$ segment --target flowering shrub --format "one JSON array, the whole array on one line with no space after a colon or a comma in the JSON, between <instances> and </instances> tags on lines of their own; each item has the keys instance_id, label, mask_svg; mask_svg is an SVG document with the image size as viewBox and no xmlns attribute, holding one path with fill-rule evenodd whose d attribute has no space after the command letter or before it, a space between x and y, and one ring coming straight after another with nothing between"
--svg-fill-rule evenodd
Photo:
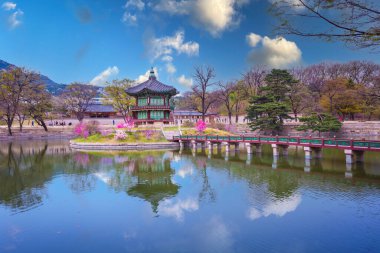
<instances>
[{"instance_id":1,"label":"flowering shrub","mask_svg":"<svg viewBox=\"0 0 380 253\"><path fill-rule=\"evenodd\" d=\"M100 133L99 126L99 122L95 120L92 120L88 122L84 125L86 126L86 130L88 131L89 135L93 135L97 133Z\"/></svg>"},{"instance_id":2,"label":"flowering shrub","mask_svg":"<svg viewBox=\"0 0 380 253\"><path fill-rule=\"evenodd\" d=\"M151 137L152 137L154 132L151 130L147 130L143 133L145 133L145 138L147 139L151 139Z\"/></svg>"},{"instance_id":3,"label":"flowering shrub","mask_svg":"<svg viewBox=\"0 0 380 253\"><path fill-rule=\"evenodd\" d=\"M134 122L135 123L133 118L132 117L128 117L127 116L125 125L128 130L131 131L131 130L134 126Z\"/></svg>"},{"instance_id":4,"label":"flowering shrub","mask_svg":"<svg viewBox=\"0 0 380 253\"><path fill-rule=\"evenodd\" d=\"M236 133L237 131L237 129L235 125L229 124L225 126L225 130L231 133Z\"/></svg>"},{"instance_id":5,"label":"flowering shrub","mask_svg":"<svg viewBox=\"0 0 380 253\"><path fill-rule=\"evenodd\" d=\"M195 128L196 128L196 129L199 133L203 133L206 129L207 127L205 122L201 120L197 121Z\"/></svg>"},{"instance_id":6,"label":"flowering shrub","mask_svg":"<svg viewBox=\"0 0 380 253\"><path fill-rule=\"evenodd\" d=\"M110 133L110 131L105 129L101 129L103 130L100 130L100 134L104 137L108 136Z\"/></svg>"},{"instance_id":7,"label":"flowering shrub","mask_svg":"<svg viewBox=\"0 0 380 253\"><path fill-rule=\"evenodd\" d=\"M81 123L77 124L74 129L74 134L79 137L87 138L89 136L89 132L87 128L86 123L85 125L82 121Z\"/></svg>"},{"instance_id":8,"label":"flowering shrub","mask_svg":"<svg viewBox=\"0 0 380 253\"><path fill-rule=\"evenodd\" d=\"M114 138L117 140L125 140L127 137L127 133L126 135L125 131L121 130L116 130L116 132Z\"/></svg>"},{"instance_id":9,"label":"flowering shrub","mask_svg":"<svg viewBox=\"0 0 380 253\"><path fill-rule=\"evenodd\" d=\"M120 123L115 126L119 129L127 128L129 132L130 130L131 132L131 130L134 126L134 121L132 117L127 117L125 121L127 122L123 123Z\"/></svg>"}]
</instances>

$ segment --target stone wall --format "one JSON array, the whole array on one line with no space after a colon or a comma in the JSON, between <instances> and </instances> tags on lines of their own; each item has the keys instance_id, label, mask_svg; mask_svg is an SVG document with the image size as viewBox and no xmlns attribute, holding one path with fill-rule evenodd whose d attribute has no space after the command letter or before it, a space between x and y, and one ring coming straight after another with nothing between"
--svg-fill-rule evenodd
<instances>
[{"instance_id":1,"label":"stone wall","mask_svg":"<svg viewBox=\"0 0 380 253\"><path fill-rule=\"evenodd\" d=\"M365 122L351 121L343 122L343 126L341 130L337 133L324 133L321 137L335 137L333 136L344 138L356 138L354 139L363 138L376 140L380 139L380 121L369 121ZM284 130L282 135L301 136L307 136L312 135L313 137L317 137L318 133L311 133L297 131L295 128L300 124L292 122L293 123L286 123ZM255 134L259 135L261 133L258 131L252 132L247 125L243 124L239 124L236 128L236 133L241 134Z\"/></svg>"}]
</instances>

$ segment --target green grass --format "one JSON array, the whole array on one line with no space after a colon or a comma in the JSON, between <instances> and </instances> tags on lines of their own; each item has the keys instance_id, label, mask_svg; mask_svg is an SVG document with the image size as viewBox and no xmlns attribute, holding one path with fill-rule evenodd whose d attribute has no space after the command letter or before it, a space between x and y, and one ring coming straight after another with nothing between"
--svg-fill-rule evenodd
<instances>
[{"instance_id":1,"label":"green grass","mask_svg":"<svg viewBox=\"0 0 380 253\"><path fill-rule=\"evenodd\" d=\"M150 138L146 138L145 133L142 131L136 131L134 132L127 132L127 138L123 140L117 140L114 138L114 134L111 134L107 136L103 136L100 134L95 134L90 136L86 138L80 137L73 139L77 142L82 143L133 143L148 143L163 142L167 142L167 141L160 131L155 131Z\"/></svg>"},{"instance_id":2,"label":"green grass","mask_svg":"<svg viewBox=\"0 0 380 253\"><path fill-rule=\"evenodd\" d=\"M184 128L186 129L181 129L182 135L210 135L227 136L231 136L235 135L231 133L226 131L210 128L206 128L206 130L201 134L197 132L194 128Z\"/></svg>"}]
</instances>

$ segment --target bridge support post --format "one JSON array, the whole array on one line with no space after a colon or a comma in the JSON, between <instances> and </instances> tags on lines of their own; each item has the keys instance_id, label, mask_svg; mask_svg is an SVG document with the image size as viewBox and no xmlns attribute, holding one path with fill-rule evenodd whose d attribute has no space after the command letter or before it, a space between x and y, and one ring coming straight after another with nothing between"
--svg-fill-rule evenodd
<instances>
[{"instance_id":1,"label":"bridge support post","mask_svg":"<svg viewBox=\"0 0 380 253\"><path fill-rule=\"evenodd\" d=\"M272 144L271 147L272 145L273 153L274 158L275 156L279 156L279 148L277 144Z\"/></svg>"},{"instance_id":2,"label":"bridge support post","mask_svg":"<svg viewBox=\"0 0 380 253\"><path fill-rule=\"evenodd\" d=\"M230 151L230 143L226 143L225 146L226 149L226 153L229 153Z\"/></svg>"},{"instance_id":3,"label":"bridge support post","mask_svg":"<svg viewBox=\"0 0 380 253\"><path fill-rule=\"evenodd\" d=\"M252 154L250 153L248 153L247 156L246 164L249 165L251 164L252 158Z\"/></svg>"},{"instance_id":4,"label":"bridge support post","mask_svg":"<svg viewBox=\"0 0 380 253\"><path fill-rule=\"evenodd\" d=\"M207 142L207 146L208 148L210 153L214 152L213 151L213 143L209 141Z\"/></svg>"},{"instance_id":5,"label":"bridge support post","mask_svg":"<svg viewBox=\"0 0 380 253\"><path fill-rule=\"evenodd\" d=\"M344 151L346 158L346 164L350 164L354 163L354 151L349 149L345 149Z\"/></svg>"},{"instance_id":6,"label":"bridge support post","mask_svg":"<svg viewBox=\"0 0 380 253\"><path fill-rule=\"evenodd\" d=\"M278 154L277 156L273 156L272 167L272 169L277 169L278 159Z\"/></svg>"},{"instance_id":7,"label":"bridge support post","mask_svg":"<svg viewBox=\"0 0 380 253\"><path fill-rule=\"evenodd\" d=\"M180 149L183 149L184 147L184 143L181 139L179 142L180 146Z\"/></svg>"},{"instance_id":8,"label":"bridge support post","mask_svg":"<svg viewBox=\"0 0 380 253\"><path fill-rule=\"evenodd\" d=\"M247 154L249 155L253 153L252 146L252 144L250 143L246 143Z\"/></svg>"},{"instance_id":9,"label":"bridge support post","mask_svg":"<svg viewBox=\"0 0 380 253\"><path fill-rule=\"evenodd\" d=\"M195 150L197 149L197 145L196 141L192 140L191 143L191 148Z\"/></svg>"},{"instance_id":10,"label":"bridge support post","mask_svg":"<svg viewBox=\"0 0 380 253\"><path fill-rule=\"evenodd\" d=\"M304 172L309 173L311 170L311 163L310 159L305 159L305 163Z\"/></svg>"},{"instance_id":11,"label":"bridge support post","mask_svg":"<svg viewBox=\"0 0 380 253\"><path fill-rule=\"evenodd\" d=\"M304 147L305 155L305 159L310 159L313 157L311 156L312 152L311 147L304 146L306 147Z\"/></svg>"}]
</instances>

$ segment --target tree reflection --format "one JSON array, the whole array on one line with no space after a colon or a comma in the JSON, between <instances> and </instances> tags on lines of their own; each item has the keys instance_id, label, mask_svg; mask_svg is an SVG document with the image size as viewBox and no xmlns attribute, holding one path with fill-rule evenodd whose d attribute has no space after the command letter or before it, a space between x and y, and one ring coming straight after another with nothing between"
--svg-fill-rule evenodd
<instances>
[{"instance_id":1,"label":"tree reflection","mask_svg":"<svg viewBox=\"0 0 380 253\"><path fill-rule=\"evenodd\" d=\"M27 148L22 145L18 145L10 143L4 147L0 148L0 204L7 206L13 209L24 210L32 207L41 203L46 193L44 187L45 182L51 179L53 175L52 162L45 159L48 147L47 143L40 147Z\"/></svg>"}]
</instances>

